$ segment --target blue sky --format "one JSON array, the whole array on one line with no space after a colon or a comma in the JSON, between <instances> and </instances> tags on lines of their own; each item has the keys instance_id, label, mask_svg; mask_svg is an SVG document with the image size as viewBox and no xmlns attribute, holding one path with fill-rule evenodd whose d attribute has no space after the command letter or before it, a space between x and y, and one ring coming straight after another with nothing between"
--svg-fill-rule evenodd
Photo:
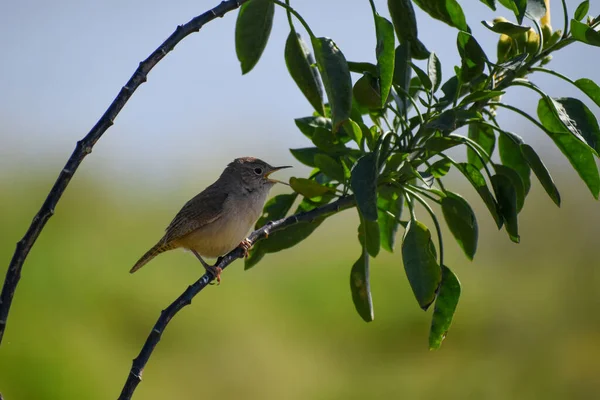
<instances>
[{"instance_id":1,"label":"blue sky","mask_svg":"<svg viewBox=\"0 0 600 400\"><path fill-rule=\"evenodd\" d=\"M191 180L208 169L219 170L231 158L247 155L258 156L274 164L298 164L286 149L309 145L294 125L292 119L310 114L312 110L289 76L283 58L283 48L288 29L284 11L278 8L270 42L257 67L242 77L234 49L235 11L209 24L199 32L188 37L151 72L146 83L138 90L83 164L80 173L101 175L115 181L140 186ZM141 61L161 43L176 27L217 4L215 0L182 0L175 2L146 0L106 1L56 1L24 0L3 3L0 9L0 44L4 53L0 65L0 176L20 172L35 175L56 175L80 138L88 132ZM373 61L375 40L368 0L292 0L292 5L303 15L317 35L332 37L350 61ZM459 62L456 46L456 30L426 16L418 10L420 38L441 59L445 78ZM600 52L597 48L576 44L556 54L550 66L573 78L585 77L600 81ZM480 43L491 55L495 54L496 35L482 26L479 21L501 15L511 18L510 12L503 9L493 12L476 0L462 0L468 21ZM550 164L567 164L545 135L521 119L501 110L500 121L551 158ZM584 96L567 84L550 76L534 76L533 80L553 96ZM534 114L538 98L524 89L511 89L504 100ZM552 0L554 29L562 29L561 2ZM377 0L376 5L382 15L387 15L387 1ZM598 4L592 4L591 14L599 14ZM567 4L574 10L579 1L568 0Z\"/></svg>"}]
</instances>

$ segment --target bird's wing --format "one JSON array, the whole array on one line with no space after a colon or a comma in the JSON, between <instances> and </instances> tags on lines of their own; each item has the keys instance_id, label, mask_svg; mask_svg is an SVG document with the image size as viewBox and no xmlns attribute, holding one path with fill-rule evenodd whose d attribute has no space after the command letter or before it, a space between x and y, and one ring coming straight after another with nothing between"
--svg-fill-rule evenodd
<instances>
[{"instance_id":1,"label":"bird's wing","mask_svg":"<svg viewBox=\"0 0 600 400\"><path fill-rule=\"evenodd\" d=\"M166 230L165 236L163 238L164 243L167 244L219 219L223 214L224 204L229 194L212 185L187 202L175 217Z\"/></svg>"}]
</instances>

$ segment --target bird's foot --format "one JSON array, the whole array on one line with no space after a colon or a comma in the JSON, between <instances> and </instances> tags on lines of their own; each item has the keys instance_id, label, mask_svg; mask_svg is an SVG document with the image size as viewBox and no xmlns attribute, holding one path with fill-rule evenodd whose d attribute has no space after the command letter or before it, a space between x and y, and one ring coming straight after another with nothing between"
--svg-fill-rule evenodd
<instances>
[{"instance_id":1,"label":"bird's foot","mask_svg":"<svg viewBox=\"0 0 600 400\"><path fill-rule=\"evenodd\" d=\"M253 244L252 243L249 239L245 238L238 246L238 247L242 248L244 252L244 257L247 258L248 258L249 254L249 250L250 250Z\"/></svg>"},{"instance_id":2,"label":"bird's foot","mask_svg":"<svg viewBox=\"0 0 600 400\"><path fill-rule=\"evenodd\" d=\"M217 282L217 285L220 285L221 281L221 277L220 277L222 270L223 269L215 265L212 266L206 266L205 268L208 273L210 273Z\"/></svg>"}]
</instances>

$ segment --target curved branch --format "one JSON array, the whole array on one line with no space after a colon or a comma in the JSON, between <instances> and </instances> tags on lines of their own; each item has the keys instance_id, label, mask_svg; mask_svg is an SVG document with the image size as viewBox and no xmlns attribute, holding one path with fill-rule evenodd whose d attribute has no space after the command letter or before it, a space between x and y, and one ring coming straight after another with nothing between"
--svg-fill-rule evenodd
<instances>
[{"instance_id":1,"label":"curved branch","mask_svg":"<svg viewBox=\"0 0 600 400\"><path fill-rule=\"evenodd\" d=\"M127 400L131 398L137 386L141 382L143 370L169 322L182 308L190 304L193 298L211 282L214 278L211 274L207 273L190 286L174 301L165 309L161 313L158 319L147 338L138 356L134 359L129 373L118 400ZM248 239L252 245L265 238L270 234L301 222L310 222L320 217L346 209L354 205L354 196L345 196L329 204L314 209L308 212L299 213L267 224L249 235ZM217 266L224 269L236 259L244 257L244 250L238 247L219 259Z\"/></svg>"},{"instance_id":2,"label":"curved branch","mask_svg":"<svg viewBox=\"0 0 600 400\"><path fill-rule=\"evenodd\" d=\"M222 2L217 6L191 20L183 25L179 25L173 33L147 58L141 62L136 70L103 115L84 138L77 142L75 149L62 170L42 206L36 215L24 236L17 244L16 249L8 268L0 297L0 345L5 330L12 300L19 281L23 265L26 258L49 218L54 214L55 207L83 159L91 152L94 145L109 127L113 125L114 120L138 87L147 80L147 75L157 63L161 61L177 44L190 34L198 31L207 23L239 7L248 0L228 0Z\"/></svg>"}]
</instances>

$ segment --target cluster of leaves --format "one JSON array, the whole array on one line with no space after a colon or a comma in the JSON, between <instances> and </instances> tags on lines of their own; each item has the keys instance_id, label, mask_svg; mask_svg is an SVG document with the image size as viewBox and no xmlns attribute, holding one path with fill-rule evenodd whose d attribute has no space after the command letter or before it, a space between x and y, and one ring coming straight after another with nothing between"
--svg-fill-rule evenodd
<instances>
[{"instance_id":1,"label":"cluster of leaves","mask_svg":"<svg viewBox=\"0 0 600 400\"><path fill-rule=\"evenodd\" d=\"M600 130L594 115L583 102L575 98L551 98L527 78L533 72L548 73L571 82L600 107L600 86L588 79L573 81L557 72L543 67L552 59L550 54L576 41L600 47L599 19L587 18L589 1L582 2L563 31L554 31L550 24L547 0L498 0L500 4L515 13L515 23L501 17L483 24L499 35L496 61L485 52L471 33L461 6L456 0L387 0L392 22L378 14L371 0L376 37L374 62L349 62L332 39L315 36L306 22L289 4L274 0L250 0L240 9L236 29L236 50L244 74L256 65L268 41L276 5L286 8L290 29L284 52L289 73L314 109L313 115L295 120L297 127L312 142L312 146L290 150L298 161L314 169L308 178L291 178L290 183L295 193L276 196L267 203L256 228L288 214L298 197L303 196L295 212L306 211L353 194L359 215L358 237L362 250L350 273L350 284L355 308L366 322L374 318L369 278L369 261L382 249L393 253L399 227L405 229L400 249L406 274L420 308L425 310L435 302L429 341L430 349L439 347L450 325L460 294L460 282L444 262L443 241L437 216L430 204L437 203L450 231L468 258L472 260L477 250L478 224L472 208L464 198L444 187L444 177L452 167L460 171L477 191L499 229L505 228L511 241L519 242L518 217L531 186L532 171L555 204L560 205L560 195L548 170L534 149L519 136L502 128L494 118L499 107L520 114L545 132L563 153L596 198L600 192L600 178L595 160L600 150ZM462 61L454 69L455 75L443 82L441 62L419 39L413 4L431 16L457 29L457 49ZM309 236L324 220L326 216L308 223L296 224L257 244L246 262L246 268L251 268L266 254L289 248ZM512 86L524 86L540 94L537 119L502 101L502 95ZM437 240L433 238L430 229L417 218L417 203L424 208L435 224ZM456 161L448 155L448 149L464 145L467 150L466 162ZM309 36L310 47L295 29L294 20L299 21ZM480 0L495 11L495 0ZM427 60L425 69L420 68L415 60ZM468 135L455 133L461 127L467 127ZM500 163L491 158L497 147Z\"/></svg>"}]
</instances>

